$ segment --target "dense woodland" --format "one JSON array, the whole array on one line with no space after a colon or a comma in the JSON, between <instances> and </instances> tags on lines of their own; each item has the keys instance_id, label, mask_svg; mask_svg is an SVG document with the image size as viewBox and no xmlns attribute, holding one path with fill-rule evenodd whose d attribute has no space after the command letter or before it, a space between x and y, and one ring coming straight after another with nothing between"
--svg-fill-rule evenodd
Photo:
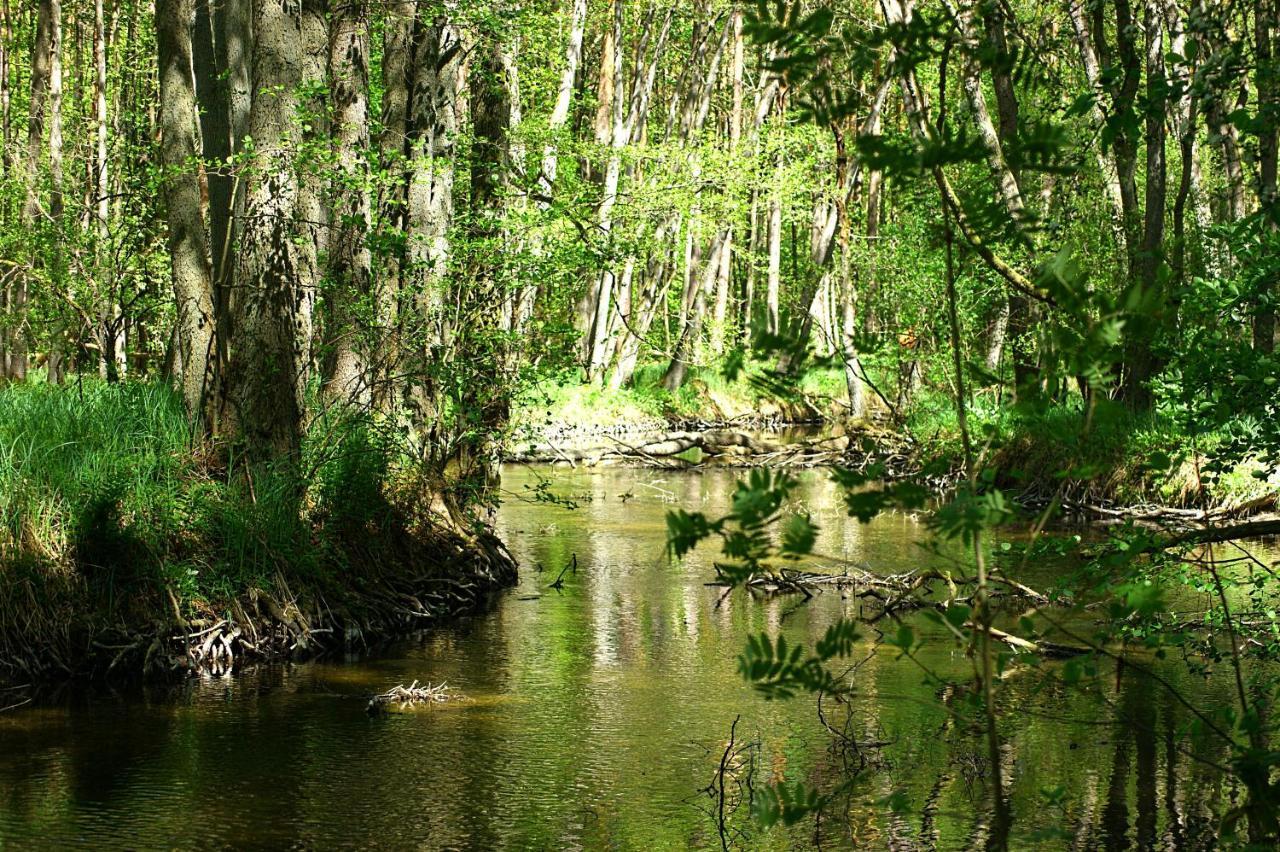
<instances>
[{"instance_id":1,"label":"dense woodland","mask_svg":"<svg viewBox=\"0 0 1280 852\"><path fill-rule=\"evenodd\" d=\"M851 413L866 413L869 377L889 407L903 402L949 334L941 296L942 212L955 215L960 329L966 356L991 381L1044 385L1044 340L1070 327L1068 298L1043 280L1057 258L1096 319L1115 321L1115 397L1149 408L1173 375L1203 372L1206 347L1242 366L1274 351L1277 272L1272 258L1277 149L1272 60L1278 23L1269 3L860 4L735 6L727 3L316 4L36 4L3 11L3 368L10 379L171 375L206 433L262 456L297 453L311 399L351 402L400 417L444 458L462 434L503 428L512 391L532 373L623 388L643 363L661 362L663 387L680 388L691 366L715 364L750 340L751 328L781 331L844 363Z\"/></svg>"},{"instance_id":2,"label":"dense woodland","mask_svg":"<svg viewBox=\"0 0 1280 852\"><path fill-rule=\"evenodd\" d=\"M1274 581L1227 577L1216 569L1211 545L1280 532L1280 522L1244 516L1275 507L1280 462L1280 202L1280 3L1276 0L764 0L386 0L0 0L0 564L40 570L0 582L0 674L79 670L86 632L105 631L121 658L158 665L163 644L127 627L163 615L197 629L228 608L275 620L280 648L324 630L400 629L482 595L464 582L460 601L421 597L405 570L430 553L437 570L480 550L487 584L509 582L513 566L485 525L501 461L530 430L571 425L556 400L605 411L627 399L668 419L723 420L722 396L738 394L762 412L842 423L845 455L827 457L852 519L928 507L934 535L966 554L957 572L857 580L894 620L903 607L935 615L973 662L973 678L953 691L1001 766L1000 677L1012 655L1118 661L1130 642L1212 660L1234 676L1231 706L1195 709L1242 793L1221 834L1266 848L1280 836L1271 723L1277 643ZM764 465L739 487L727 518L672 510L669 549L678 558L706 539L723 540L718 582L807 595L821 579L779 572L810 556L817 529L785 508L796 481ZM1107 534L1107 546L1052 545L1086 566L1070 592L1031 589L996 565L992 531L1026 519L1023 568L1064 506L1182 527ZM809 652L762 636L741 657L742 675L772 697L842 691L826 667L850 653L858 626L841 620ZM1033 615L1088 597L1108 602L1111 621L1089 643L1055 644L1039 620L997 629L991 598L1022 601ZM753 805L764 822L796 822L835 800L782 783ZM1181 582L1209 597L1196 628L1176 628L1154 589ZM995 770L987 847L1007 848L1012 820ZM880 638L910 661L918 640L907 625ZM1121 480L1142 482L1143 513L1128 512ZM1098 673L1090 664L1046 676L1071 686ZM316 591L293 611L258 601L292 599L291 585ZM899 466L876 460L891 445Z\"/></svg>"}]
</instances>

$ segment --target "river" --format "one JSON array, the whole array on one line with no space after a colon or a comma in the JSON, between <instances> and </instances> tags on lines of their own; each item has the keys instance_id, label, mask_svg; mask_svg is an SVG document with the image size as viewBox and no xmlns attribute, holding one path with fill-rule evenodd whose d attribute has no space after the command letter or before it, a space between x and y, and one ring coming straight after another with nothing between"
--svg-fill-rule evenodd
<instances>
[{"instance_id":1,"label":"river","mask_svg":"<svg viewBox=\"0 0 1280 852\"><path fill-rule=\"evenodd\" d=\"M672 472L618 467L594 471L514 467L505 472L498 530L522 564L520 583L481 613L363 656L254 669L236 676L115 692L68 689L0 717L0 849L38 847L144 848L719 849L715 797L702 791L715 779L733 727L738 754L725 781L731 793L750 775L755 788L784 777L830 790L854 778L824 821L764 831L727 807L732 839L748 848L965 848L984 831L985 748L957 698L945 695L923 674L965 675L971 662L931 621L913 620L924 643L916 665L867 636L854 652L856 696L847 711L859 739L879 743L860 752L867 764L833 747L811 698L766 702L739 677L735 664L749 634L768 631L811 643L837 617L858 612L860 599L831 590L804 604L798 597L755 598L706 586L713 575L710 546L674 563L664 557L665 513L673 507L725 512L736 475L731 471ZM1208 763L1223 758L1214 745L1185 736L1189 717L1172 694L1143 676L1111 667L1092 689L1046 688L1034 673L1008 672L1001 691L1016 848L1212 848L1216 820L1234 791ZM926 551L923 519L894 512L864 526L844 517L834 486L810 471L796 494L822 530L816 551L885 572L907 571L948 557ZM461 699L419 711L371 717L365 707L369 695L412 680L449 683ZM1224 678L1201 679L1171 660L1160 671L1200 704L1230 703ZM1050 582L1063 565L1033 565L1038 581ZM550 587L576 554L577 570L564 572L561 590ZM846 718L845 708L827 706L829 721Z\"/></svg>"}]
</instances>

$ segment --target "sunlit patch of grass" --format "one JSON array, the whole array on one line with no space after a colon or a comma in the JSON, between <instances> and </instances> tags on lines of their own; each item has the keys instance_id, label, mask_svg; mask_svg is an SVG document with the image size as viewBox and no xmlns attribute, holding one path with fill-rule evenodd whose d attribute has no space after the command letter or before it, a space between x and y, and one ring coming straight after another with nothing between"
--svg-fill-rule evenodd
<instances>
[{"instance_id":1,"label":"sunlit patch of grass","mask_svg":"<svg viewBox=\"0 0 1280 852\"><path fill-rule=\"evenodd\" d=\"M362 417L328 414L318 417L305 443L302 474L293 466L258 468L250 480L211 469L195 446L180 398L162 383L81 381L74 385L16 384L0 389L0 604L46 606L50 614L76 598L74 609L102 608L118 614L132 606L179 608L184 616L231 601L251 588L272 588L281 578L320 589L337 584L351 553L350 543L387 527L390 510L383 486L396 459L395 449Z\"/></svg>"},{"instance_id":2,"label":"sunlit patch of grass","mask_svg":"<svg viewBox=\"0 0 1280 852\"><path fill-rule=\"evenodd\" d=\"M1028 412L980 398L969 410L970 425L977 447L986 449L1000 481L1012 489L1031 488L1040 492L1053 491L1065 480L1074 497L1125 504L1156 503L1173 506L1237 504L1275 491L1280 485L1280 473L1270 470L1270 479L1253 475L1263 468L1256 460L1233 464L1221 477L1210 476L1208 463L1225 438L1216 431L1191 437L1176 421L1153 412L1135 412L1120 404L1102 401L1087 424L1079 397L1061 403L1048 404ZM931 455L960 459L961 451L955 404L937 392L924 392L918 397L908 415L907 428Z\"/></svg>"},{"instance_id":3,"label":"sunlit patch of grass","mask_svg":"<svg viewBox=\"0 0 1280 852\"><path fill-rule=\"evenodd\" d=\"M683 386L672 393L661 385L668 365L665 361L639 365L629 385L616 390L585 384L580 373L572 372L542 378L518 398L514 420L518 429L538 431L548 427L602 428L621 425L655 427L672 420L727 420L747 416L789 418L799 411L810 417L814 411L833 419L844 415L846 391L842 370L835 368L816 368L807 371L796 380L798 395L809 402L803 408L772 397L757 381L771 365L749 361L733 381L726 377L723 363L690 366Z\"/></svg>"}]
</instances>

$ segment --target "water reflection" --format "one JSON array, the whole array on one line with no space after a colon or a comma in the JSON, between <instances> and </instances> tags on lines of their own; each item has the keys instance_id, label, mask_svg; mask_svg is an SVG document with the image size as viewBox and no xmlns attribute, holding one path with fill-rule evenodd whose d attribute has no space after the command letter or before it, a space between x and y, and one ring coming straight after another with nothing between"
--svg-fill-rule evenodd
<instances>
[{"instance_id":1,"label":"water reflection","mask_svg":"<svg viewBox=\"0 0 1280 852\"><path fill-rule=\"evenodd\" d=\"M0 716L0 842L22 847L84 843L98 848L315 847L582 849L676 849L720 846L698 793L713 777L735 716L743 742L759 739L755 782L797 778L832 790L845 776L850 754L836 750L811 701L763 702L739 680L735 662L748 634L765 630L812 642L838 617L858 613L859 598L829 591L802 608L792 599L727 596L704 585L713 575L709 549L674 565L664 559L665 513L673 504L718 513L728 506L735 473L721 470L681 473L626 470L537 472L513 468L503 480L508 491L527 496L540 476L553 475L552 493L578 501L578 508L510 499L500 513L501 532L525 567L520 584L487 615L467 619L371 658L259 670L241 677L119 695L68 693L27 711ZM1210 765L1223 759L1216 743L1189 739L1185 708L1133 670L1123 670L1090 691L1045 685L1031 673L1010 672L1003 685L1004 763L1019 849L1213 848L1216 816L1238 795ZM846 706L824 706L830 722L861 739L888 743L867 753L872 762L821 824L763 833L747 825L751 848L968 849L988 832L986 752L963 691L939 694L918 669L867 638L855 651L857 700ZM818 551L887 572L907 571L941 558L925 552L920 518L892 513L865 527L846 520L830 484L807 475L799 497L822 529ZM413 679L447 682L471 700L422 713L372 719L363 711L367 695ZM914 624L926 643L921 663L943 676L968 674L971 662L929 621ZM1172 662L1165 673L1202 702L1231 700L1218 681L1192 681ZM578 567L558 593L548 586L576 554ZM1044 563L1035 567L1047 582L1062 567Z\"/></svg>"}]
</instances>

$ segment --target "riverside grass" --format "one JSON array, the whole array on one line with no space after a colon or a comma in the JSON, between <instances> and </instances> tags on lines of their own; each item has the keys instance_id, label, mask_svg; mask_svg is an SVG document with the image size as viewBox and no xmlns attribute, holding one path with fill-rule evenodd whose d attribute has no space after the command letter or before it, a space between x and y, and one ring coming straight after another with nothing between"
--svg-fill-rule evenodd
<instances>
[{"instance_id":1,"label":"riverside grass","mask_svg":"<svg viewBox=\"0 0 1280 852\"><path fill-rule=\"evenodd\" d=\"M0 388L0 680L133 667L183 668L183 647L169 647L168 638L222 621L243 631L243 645L264 656L293 652L321 634L357 636L408 629L477 602L489 588L514 580L514 566L491 535L448 528L426 510L422 479L391 438L368 419L339 412L316 413L299 466L256 469L251 477L230 476L197 450L178 395L159 383L84 381L69 385L25 384ZM456 593L422 595L445 577Z\"/></svg>"}]
</instances>

